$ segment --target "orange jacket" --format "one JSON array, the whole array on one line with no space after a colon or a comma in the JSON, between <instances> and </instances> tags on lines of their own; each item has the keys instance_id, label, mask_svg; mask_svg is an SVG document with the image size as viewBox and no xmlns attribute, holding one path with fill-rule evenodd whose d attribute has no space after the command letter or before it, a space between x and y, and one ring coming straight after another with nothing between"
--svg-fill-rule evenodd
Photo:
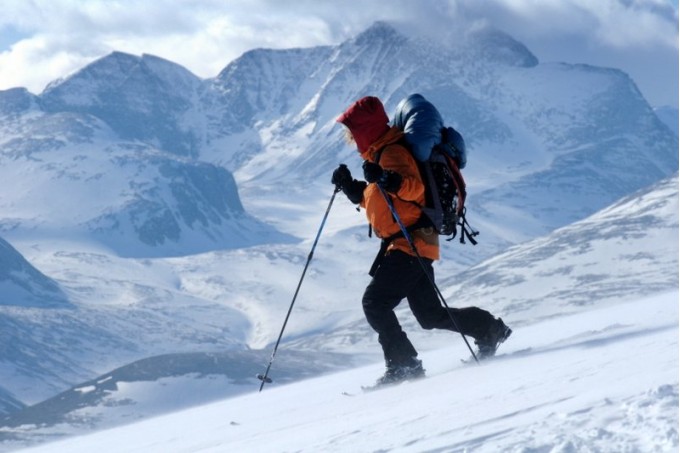
<instances>
[{"instance_id":1,"label":"orange jacket","mask_svg":"<svg viewBox=\"0 0 680 453\"><path fill-rule=\"evenodd\" d=\"M380 151L380 158L379 165L385 170L392 170L402 176L402 182L397 194L386 193L391 199L394 207L403 224L408 227L416 222L422 214L421 206L425 205L425 190L416 161L412 155L405 147L398 143L403 136L403 132L393 127L388 130L376 141L360 152L363 159L368 160L375 163ZM366 187L361 205L365 210L369 222L378 237L387 238L401 231L399 225L394 218L386 201L378 186L373 182ZM420 256L434 260L439 259L439 240L438 233L432 228L423 228L411 232L411 237ZM407 241L403 236L392 241L386 252L399 249L411 255L415 255Z\"/></svg>"}]
</instances>

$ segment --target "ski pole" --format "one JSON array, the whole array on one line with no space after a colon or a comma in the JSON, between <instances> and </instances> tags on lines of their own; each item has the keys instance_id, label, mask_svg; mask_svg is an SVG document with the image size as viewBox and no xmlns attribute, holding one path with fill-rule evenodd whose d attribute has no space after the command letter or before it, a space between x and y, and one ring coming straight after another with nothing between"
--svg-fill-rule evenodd
<instances>
[{"instance_id":1,"label":"ski pole","mask_svg":"<svg viewBox=\"0 0 680 453\"><path fill-rule=\"evenodd\" d=\"M262 381L259 390L261 392L265 383L270 383L273 381L268 376L270 370L287 324L304 278L309 265L311 261L322 231L337 193L341 190L338 186L336 186L324 215L302 273L287 313L282 327L280 333L276 342L268 364L264 374L258 374L256 377Z\"/></svg>"},{"instance_id":2,"label":"ski pole","mask_svg":"<svg viewBox=\"0 0 680 453\"><path fill-rule=\"evenodd\" d=\"M394 218L399 226L411 249L414 253L424 273L427 277L429 282L432 286L437 294L441 302L445 308L454 326L461 335L467 347L470 351L476 363L480 363L477 357L464 334L461 331L443 295L436 284L433 278L429 274L422 257L418 251L407 229L401 220L395 209L391 199L384 189L378 185L377 186L384 198Z\"/></svg>"}]
</instances>

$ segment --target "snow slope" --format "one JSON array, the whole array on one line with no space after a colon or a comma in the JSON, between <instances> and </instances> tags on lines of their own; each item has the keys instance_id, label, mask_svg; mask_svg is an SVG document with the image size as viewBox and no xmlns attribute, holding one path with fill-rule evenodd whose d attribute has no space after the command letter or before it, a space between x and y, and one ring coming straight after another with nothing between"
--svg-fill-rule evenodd
<instances>
[{"instance_id":1,"label":"snow slope","mask_svg":"<svg viewBox=\"0 0 680 453\"><path fill-rule=\"evenodd\" d=\"M451 277L442 280L442 284L448 286L448 293L458 295L460 302L482 301L493 309L523 322L579 311L588 306L614 303L678 287L678 175L635 193L583 220L556 230L546 236L512 247L500 254Z\"/></svg>"},{"instance_id":2,"label":"snow slope","mask_svg":"<svg viewBox=\"0 0 680 453\"><path fill-rule=\"evenodd\" d=\"M391 452L529 452L626 452L677 451L678 445L678 291L528 325L517 331L496 359L480 365L461 365L456 358L464 353L462 343L452 336L452 345L423 355L429 378L370 393L362 393L359 386L370 383L382 370L379 364L286 385L268 385L262 393L256 393L257 381L252 379L253 393L103 432L45 445L25 452L183 452L320 452L374 451Z\"/></svg>"},{"instance_id":3,"label":"snow slope","mask_svg":"<svg viewBox=\"0 0 680 453\"><path fill-rule=\"evenodd\" d=\"M479 305L501 316L516 330L504 348L521 353L526 348L521 341L537 324L581 322L571 316L596 311L617 319L616 307L635 302L648 295L678 291L677 176L636 194L589 218L541 238L517 246L503 254L448 278L438 263L438 282L451 306ZM281 250L270 250L266 253L230 253L230 259L240 259L239 271L227 276L212 273L216 262L226 261L224 254L172 260L184 288L233 306L260 326L254 330L250 342L262 342L263 349L257 350L223 352L221 343L208 354L190 352L151 357L80 383L45 401L0 419L0 435L5 447L83 433L253 391L253 376L265 368L275 335L285 314L296 279L284 284L283 280L296 277L303 263L303 254L295 261ZM322 240L290 321L271 374L278 384L308 378L310 374L380 362L380 354L374 334L367 326L358 304L372 249L360 251L366 244L350 247L351 242L342 239L344 230L333 222L342 218L338 211ZM459 337L448 333L420 330L404 303L397 312L414 343L424 356L447 347L445 362L455 362L467 354ZM593 330L618 333L624 324L611 322ZM231 302L222 295L238 287L240 295ZM189 340L190 332L178 325L172 328L181 336ZM549 336L546 340L537 333L533 341L558 341ZM250 289L251 304L241 300ZM277 264L274 268L263 266L265 259ZM236 333L236 316L232 320L232 339ZM372 374L380 373L380 365L372 365ZM266 275L269 283L254 284ZM162 333L151 333L146 338L155 338ZM167 344L168 351L179 345ZM460 344L451 352L451 343ZM459 244L449 244L445 247L457 248ZM348 276L338 279L338 271Z\"/></svg>"}]
</instances>

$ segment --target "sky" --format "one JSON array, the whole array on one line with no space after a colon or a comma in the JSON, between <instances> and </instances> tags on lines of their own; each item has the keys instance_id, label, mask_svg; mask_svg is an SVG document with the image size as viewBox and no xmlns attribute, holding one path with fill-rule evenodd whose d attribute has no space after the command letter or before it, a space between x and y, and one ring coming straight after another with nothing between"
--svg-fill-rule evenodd
<instances>
[{"instance_id":1,"label":"sky","mask_svg":"<svg viewBox=\"0 0 680 453\"><path fill-rule=\"evenodd\" d=\"M49 82L68 75L94 60L115 50L140 55L144 53L156 55L181 64L201 78L215 77L232 59L253 48L285 48L337 44L357 34L379 19L399 23L415 33L430 33L434 40L453 28L480 23L490 24L508 33L523 43L542 61L561 61L619 68L630 74L652 106L678 106L678 0L672 0L390 0L365 0L350 8L345 2L315 0L0 0L0 90L21 86L38 95Z\"/></svg>"}]
</instances>

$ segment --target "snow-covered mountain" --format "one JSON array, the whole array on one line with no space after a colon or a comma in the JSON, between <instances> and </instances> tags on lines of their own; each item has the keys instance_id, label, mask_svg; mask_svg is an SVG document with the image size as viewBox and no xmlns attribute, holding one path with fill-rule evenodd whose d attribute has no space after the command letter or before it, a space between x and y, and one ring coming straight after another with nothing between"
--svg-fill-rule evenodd
<instances>
[{"instance_id":1,"label":"snow-covered mountain","mask_svg":"<svg viewBox=\"0 0 680 453\"><path fill-rule=\"evenodd\" d=\"M34 267L13 247L0 237L0 306L10 306L44 308L65 307L69 306L68 298L54 280L49 278Z\"/></svg>"},{"instance_id":2,"label":"snow-covered mountain","mask_svg":"<svg viewBox=\"0 0 680 453\"><path fill-rule=\"evenodd\" d=\"M672 132L677 136L679 127L679 119L678 108L674 107L666 106L662 106L660 107L656 107L654 110L656 114L662 122L667 125Z\"/></svg>"},{"instance_id":3,"label":"snow-covered mountain","mask_svg":"<svg viewBox=\"0 0 680 453\"><path fill-rule=\"evenodd\" d=\"M448 123L456 126L464 135L471 151L467 175L471 188L471 205L486 221L500 214L512 220L502 239L530 238L585 217L631 192L672 174L678 167L677 138L662 124L626 73L613 69L555 63L539 63L526 47L501 32L471 31L461 43L437 43L422 39L407 39L387 24L379 23L341 46L298 51L252 51L230 64L216 81L247 114L243 119L262 137L262 153L233 169L245 192L262 191L266 181L278 189L280 180L305 186L312 182L326 183L329 169L342 160L359 169L354 151L345 146L334 118L352 101L365 94L380 95L390 112L407 93L419 92L436 103ZM284 63L292 58L297 64ZM261 97L261 87L267 87Z\"/></svg>"},{"instance_id":4,"label":"snow-covered mountain","mask_svg":"<svg viewBox=\"0 0 680 453\"><path fill-rule=\"evenodd\" d=\"M0 208L5 212L0 227L9 241L27 232L39 237L49 233L86 235L123 256L175 256L289 239L249 216L242 208L238 192L252 198L271 193L292 198L299 192L327 184L329 171L342 159L358 169L355 153L346 147L334 119L352 101L368 93L380 96L391 110L403 96L417 91L437 104L446 120L462 132L472 152L467 173L470 185L470 205L485 224L501 214L507 219L525 219L489 233L485 254L493 254L502 245L533 237L582 218L632 192L672 174L678 167L677 137L664 127L627 75L615 69L539 62L523 44L496 30L476 29L454 44L403 36L389 24L377 23L359 36L337 46L287 50L252 50L228 65L215 79L201 80L177 64L149 55L139 57L115 52L52 84L37 97L19 88L0 92L2 180L6 190ZM231 172L240 183L237 190Z\"/></svg>"},{"instance_id":5,"label":"snow-covered mountain","mask_svg":"<svg viewBox=\"0 0 680 453\"><path fill-rule=\"evenodd\" d=\"M149 55L138 57L119 52L113 53L89 65L68 78L51 83L40 96L40 103L43 110L48 113L72 112L98 118L110 126L121 139L156 144L162 151L182 156L196 156L201 142L201 129L190 123L203 82L183 67L166 60Z\"/></svg>"},{"instance_id":6,"label":"snow-covered mountain","mask_svg":"<svg viewBox=\"0 0 680 453\"><path fill-rule=\"evenodd\" d=\"M22 352L23 346L28 345L25 337L30 336L30 331L25 331L25 335L17 335L17 328L22 325L27 317L34 313L43 313L46 317L62 311L74 310L67 295L57 283L30 264L21 254L4 239L0 238L0 359L4 364L4 375L17 371L22 368L22 363L27 356L35 357L41 355L41 347L35 343ZM26 406L14 395L15 388L11 390L2 387L10 382L6 380L0 380L5 385L0 385L0 415L22 409ZM37 369L24 369L30 374L42 372ZM41 371L51 375L55 370L50 370L48 366Z\"/></svg>"},{"instance_id":7,"label":"snow-covered mountain","mask_svg":"<svg viewBox=\"0 0 680 453\"><path fill-rule=\"evenodd\" d=\"M0 414L11 413L18 412L24 409L26 405L14 398L10 392L0 387Z\"/></svg>"},{"instance_id":8,"label":"snow-covered mountain","mask_svg":"<svg viewBox=\"0 0 680 453\"><path fill-rule=\"evenodd\" d=\"M533 321L582 310L584 306L602 306L678 288L678 179L677 175L633 194L583 220L556 230L548 235L514 247L459 274L443 280L450 293L458 296L464 302L483 301L495 310L508 314L511 320Z\"/></svg>"},{"instance_id":9,"label":"snow-covered mountain","mask_svg":"<svg viewBox=\"0 0 680 453\"><path fill-rule=\"evenodd\" d=\"M195 353L167 354L139 360L82 383L37 404L27 407L0 392L0 400L8 405L15 405L6 417L0 416L0 425L6 429L0 434L0 440L23 439L51 434L57 436L60 430L88 430L95 426L101 427L121 424L231 396L252 390L252 377L262 371L261 366L268 358L266 351L234 351L219 353ZM312 353L287 350L282 352L277 370L277 382L284 383L312 377L335 369L346 368L346 357L329 353ZM28 424L41 429L27 429Z\"/></svg>"},{"instance_id":10,"label":"snow-covered mountain","mask_svg":"<svg viewBox=\"0 0 680 453\"><path fill-rule=\"evenodd\" d=\"M12 238L22 233L40 237L76 236L80 240L94 241L122 256L173 256L263 243L288 241L288 237L248 215L243 208L233 176L225 168L195 159L197 138L189 120L181 118L197 103L191 101L202 82L179 66L154 57L113 53L66 79L52 84L38 97L19 89L0 92L2 122L0 126L1 174L5 191L0 207L4 213L0 225L3 232Z\"/></svg>"},{"instance_id":11,"label":"snow-covered mountain","mask_svg":"<svg viewBox=\"0 0 680 453\"><path fill-rule=\"evenodd\" d=\"M627 74L614 69L538 61L528 48L504 33L481 28L462 33L457 42L436 42L403 34L388 24L380 23L338 46L282 50L253 49L231 63L214 78L201 80L177 64L147 55L139 57L116 52L51 85L38 96L19 88L0 92L0 231L10 271L3 281L39 296L33 303L0 303L0 404L10 428L0 428L2 438L60 435L71 428L16 428L40 414L44 423L69 419L102 427L159 412L157 403L178 387L206 385L211 391L160 408L165 411L252 389L232 380L269 356L331 192L330 174L339 162L346 162L358 177L361 165L355 151L346 145L334 118L354 100L369 93L383 98L390 112L404 95L417 91L436 103L448 123L462 131L470 152L467 174L469 219L482 233L477 247L446 243L436 276L451 305L482 305L518 327L677 287L677 201L678 139L647 104ZM367 237L364 217L338 196L286 332L283 351L322 370L379 361L379 352L358 305L377 243ZM408 316L404 323L424 351L450 344L450 336L421 331ZM276 362L276 380L304 377ZM206 356L226 368L222 373L206 365Z\"/></svg>"}]
</instances>

